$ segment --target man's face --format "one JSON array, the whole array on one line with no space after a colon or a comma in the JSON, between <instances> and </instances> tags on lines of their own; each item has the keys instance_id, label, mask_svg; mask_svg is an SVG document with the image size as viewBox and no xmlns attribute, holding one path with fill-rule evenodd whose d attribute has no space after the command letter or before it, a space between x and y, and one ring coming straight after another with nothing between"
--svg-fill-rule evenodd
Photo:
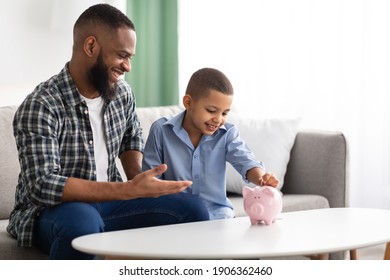
<instances>
[{"instance_id":1,"label":"man's face","mask_svg":"<svg viewBox=\"0 0 390 280\"><path fill-rule=\"evenodd\" d=\"M100 52L97 58L95 65L92 66L90 70L90 80L92 84L105 100L111 100L115 99L116 85L125 72L131 72L131 59L135 53L136 38L135 31L123 28L119 28L117 32L108 38L104 38L104 41L100 43L101 47Z\"/></svg>"}]
</instances>

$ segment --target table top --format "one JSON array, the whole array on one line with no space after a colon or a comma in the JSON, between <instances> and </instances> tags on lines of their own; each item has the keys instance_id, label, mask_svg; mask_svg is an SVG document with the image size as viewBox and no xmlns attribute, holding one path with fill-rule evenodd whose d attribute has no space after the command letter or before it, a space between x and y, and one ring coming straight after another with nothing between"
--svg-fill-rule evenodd
<instances>
[{"instance_id":1,"label":"table top","mask_svg":"<svg viewBox=\"0 0 390 280\"><path fill-rule=\"evenodd\" d=\"M262 224L252 226L248 217L219 220L134 229L100 233L83 236L73 240L72 245L75 249L91 254L133 258L184 259L245 259L267 257L276 257L320 254L361 248L376 245L390 241L390 210L362 208L329 208L281 213L275 223L269 226Z\"/></svg>"}]
</instances>

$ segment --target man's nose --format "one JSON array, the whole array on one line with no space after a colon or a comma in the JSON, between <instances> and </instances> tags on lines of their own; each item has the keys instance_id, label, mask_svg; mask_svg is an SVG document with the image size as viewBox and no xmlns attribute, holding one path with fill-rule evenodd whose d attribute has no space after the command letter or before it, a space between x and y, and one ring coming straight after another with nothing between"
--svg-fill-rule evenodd
<instances>
[{"instance_id":1,"label":"man's nose","mask_svg":"<svg viewBox=\"0 0 390 280\"><path fill-rule=\"evenodd\" d=\"M125 60L123 61L121 66L122 66L124 71L126 72L130 72L131 70L131 63L130 59Z\"/></svg>"}]
</instances>

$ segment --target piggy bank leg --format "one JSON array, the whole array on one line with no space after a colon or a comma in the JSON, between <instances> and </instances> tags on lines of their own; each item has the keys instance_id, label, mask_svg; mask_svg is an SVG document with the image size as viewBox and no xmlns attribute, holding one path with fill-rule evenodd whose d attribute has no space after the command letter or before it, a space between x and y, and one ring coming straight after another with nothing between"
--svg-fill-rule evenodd
<instances>
[{"instance_id":1,"label":"piggy bank leg","mask_svg":"<svg viewBox=\"0 0 390 280\"><path fill-rule=\"evenodd\" d=\"M251 224L253 225L257 225L258 224L258 220L250 218Z\"/></svg>"},{"instance_id":2,"label":"piggy bank leg","mask_svg":"<svg viewBox=\"0 0 390 280\"><path fill-rule=\"evenodd\" d=\"M275 219L270 219L264 220L264 222L266 225L270 225L276 222L277 218L273 218Z\"/></svg>"}]
</instances>

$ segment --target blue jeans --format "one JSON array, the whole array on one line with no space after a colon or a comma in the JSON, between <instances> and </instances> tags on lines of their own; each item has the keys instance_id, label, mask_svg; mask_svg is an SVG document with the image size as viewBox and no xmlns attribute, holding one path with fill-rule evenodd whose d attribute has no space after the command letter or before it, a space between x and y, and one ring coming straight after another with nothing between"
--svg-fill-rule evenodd
<instances>
[{"instance_id":1,"label":"blue jeans","mask_svg":"<svg viewBox=\"0 0 390 280\"><path fill-rule=\"evenodd\" d=\"M34 234L34 243L40 249L49 254L49 259L93 259L95 256L83 253L72 248L71 242L74 238L88 234L101 232L152 226L209 220L209 216L208 211L201 200L189 194L181 193L180 194L168 195L157 198L143 198L124 201L117 201L98 203L91 203L73 202L63 203L54 207L45 209L37 218L36 228Z\"/></svg>"}]
</instances>

